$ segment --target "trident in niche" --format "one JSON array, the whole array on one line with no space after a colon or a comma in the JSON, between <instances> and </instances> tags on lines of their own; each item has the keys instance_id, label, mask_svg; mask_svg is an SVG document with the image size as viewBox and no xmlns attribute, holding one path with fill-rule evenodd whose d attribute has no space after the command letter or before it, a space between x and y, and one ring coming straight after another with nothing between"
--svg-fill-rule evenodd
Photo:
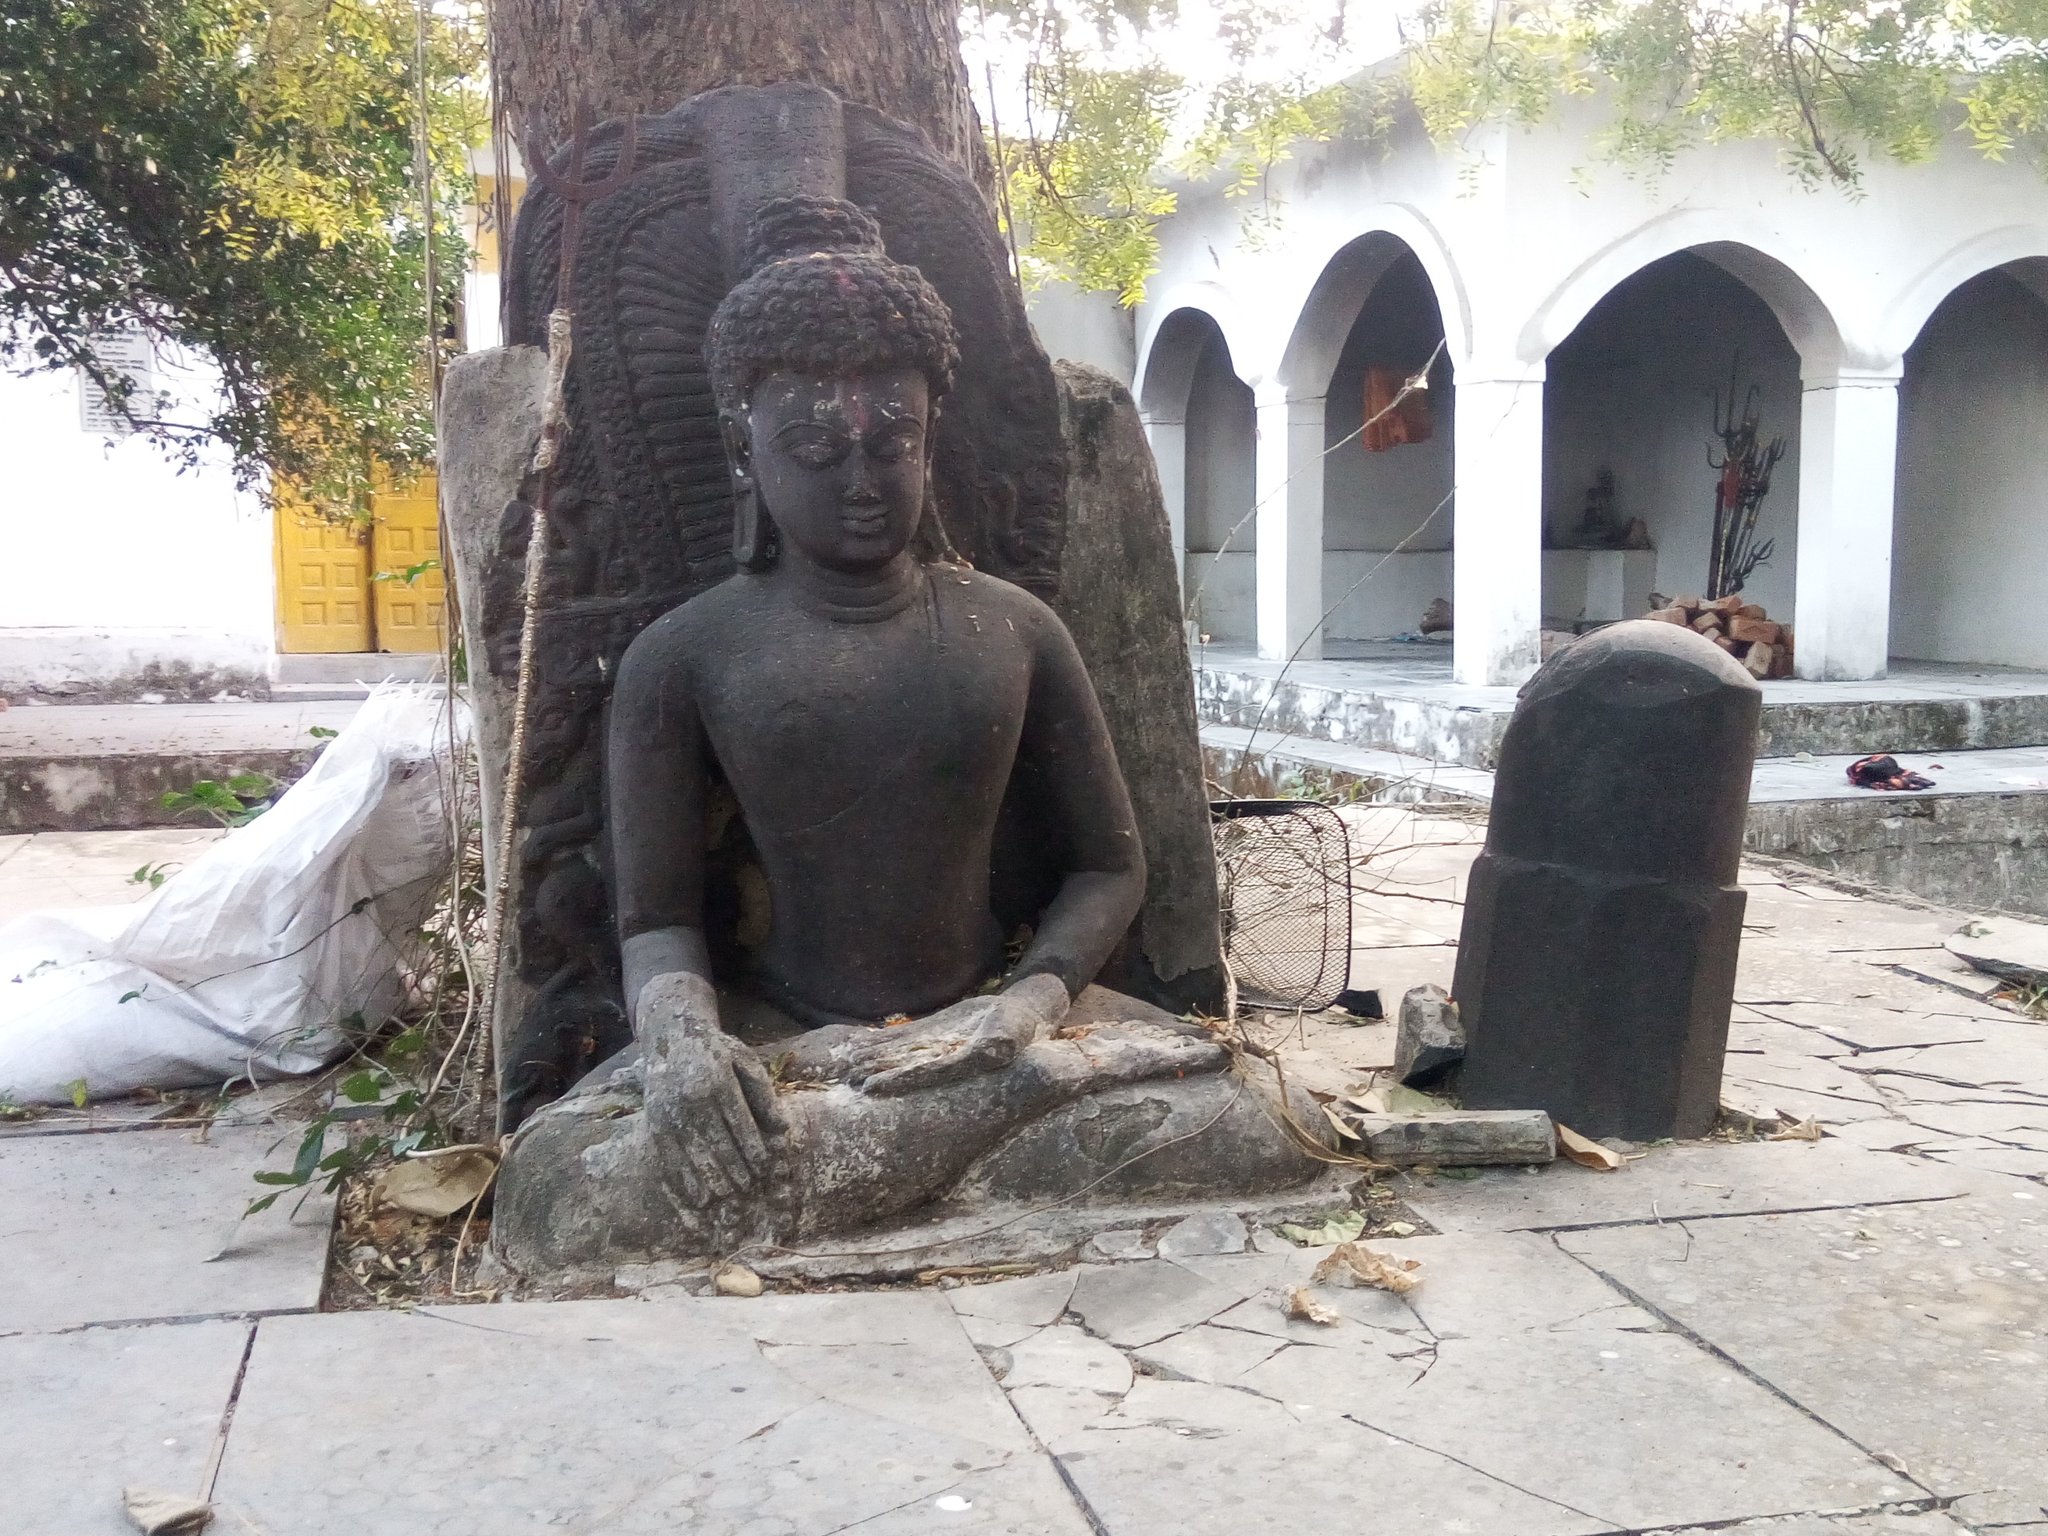
<instances>
[{"instance_id":1,"label":"trident in niche","mask_svg":"<svg viewBox=\"0 0 2048 1536\"><path fill-rule=\"evenodd\" d=\"M610 173L600 178L585 178L595 116L587 98L579 98L573 110L566 171L557 172L548 159L544 128L537 114L530 124L523 155L532 178L561 200L564 209L555 300L547 319L548 365L541 428L531 467L536 482L529 503L531 513L524 565L518 664L496 862L497 878L491 892L487 925L490 954L485 999L478 1016L491 1021L505 958L503 928L524 784L526 730L532 695L539 600L548 541L551 470L557 461L566 430L565 387L572 342L574 264L584 209L622 188L632 174L637 148L636 116L625 114L618 155Z\"/></svg>"}]
</instances>

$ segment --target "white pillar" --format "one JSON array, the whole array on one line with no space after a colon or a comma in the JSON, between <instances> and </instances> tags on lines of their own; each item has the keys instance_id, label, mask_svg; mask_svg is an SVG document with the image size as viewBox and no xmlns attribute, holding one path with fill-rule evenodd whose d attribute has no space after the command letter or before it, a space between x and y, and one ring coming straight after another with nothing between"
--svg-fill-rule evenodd
<instances>
[{"instance_id":1,"label":"white pillar","mask_svg":"<svg viewBox=\"0 0 2048 1536\"><path fill-rule=\"evenodd\" d=\"M1798 677L1819 680L1867 680L1885 676L1888 653L1893 511L1900 369L1844 371L1830 378L1805 381L1798 451L1798 534L1795 579L1795 662Z\"/></svg>"},{"instance_id":2,"label":"white pillar","mask_svg":"<svg viewBox=\"0 0 2048 1536\"><path fill-rule=\"evenodd\" d=\"M1540 662L1542 515L1543 368L1507 370L1462 370L1455 383L1454 510L1453 539L1454 673L1459 683L1477 685L1520 684Z\"/></svg>"},{"instance_id":3,"label":"white pillar","mask_svg":"<svg viewBox=\"0 0 2048 1536\"><path fill-rule=\"evenodd\" d=\"M1256 631L1259 655L1268 660L1319 660L1322 653L1322 618L1324 398L1289 398L1285 386L1270 382L1255 388L1257 435L1255 478L1256 536Z\"/></svg>"},{"instance_id":4,"label":"white pillar","mask_svg":"<svg viewBox=\"0 0 2048 1536\"><path fill-rule=\"evenodd\" d=\"M1175 562L1184 604L1186 593L1186 432L1184 419L1143 414L1140 421L1154 456L1164 504L1169 523Z\"/></svg>"}]
</instances>

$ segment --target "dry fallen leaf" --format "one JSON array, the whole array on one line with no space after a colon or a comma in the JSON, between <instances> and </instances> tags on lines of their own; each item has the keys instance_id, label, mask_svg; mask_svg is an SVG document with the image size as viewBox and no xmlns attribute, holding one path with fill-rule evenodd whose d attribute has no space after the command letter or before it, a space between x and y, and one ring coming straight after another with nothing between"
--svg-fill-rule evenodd
<instances>
[{"instance_id":1,"label":"dry fallen leaf","mask_svg":"<svg viewBox=\"0 0 2048 1536\"><path fill-rule=\"evenodd\" d=\"M1320 1108L1340 1138L1358 1142L1362 1139L1358 1130L1350 1125L1327 1104L1320 1104Z\"/></svg>"},{"instance_id":2,"label":"dry fallen leaf","mask_svg":"<svg viewBox=\"0 0 2048 1536\"><path fill-rule=\"evenodd\" d=\"M737 1262L728 1262L717 1271L714 1277L714 1287L719 1294L737 1297L757 1297L763 1294L764 1283L761 1277L748 1267Z\"/></svg>"},{"instance_id":3,"label":"dry fallen leaf","mask_svg":"<svg viewBox=\"0 0 2048 1536\"><path fill-rule=\"evenodd\" d=\"M490 1184L498 1165L494 1153L480 1146L458 1146L403 1160L384 1170L377 1180L375 1190L378 1201L418 1215L439 1218L450 1216L476 1201Z\"/></svg>"},{"instance_id":4,"label":"dry fallen leaf","mask_svg":"<svg viewBox=\"0 0 2048 1536\"><path fill-rule=\"evenodd\" d=\"M1421 1280L1419 1262L1411 1259L1400 1259L1371 1250L1354 1241L1348 1241L1338 1246L1316 1266L1311 1278L1313 1284L1324 1284L1341 1275L1353 1284L1380 1288L1396 1294L1405 1294L1415 1289Z\"/></svg>"},{"instance_id":5,"label":"dry fallen leaf","mask_svg":"<svg viewBox=\"0 0 2048 1536\"><path fill-rule=\"evenodd\" d=\"M1560 1123L1555 1125L1559 1153L1576 1163L1599 1171L1614 1171L1624 1167L1624 1159L1617 1153Z\"/></svg>"},{"instance_id":6,"label":"dry fallen leaf","mask_svg":"<svg viewBox=\"0 0 2048 1536\"><path fill-rule=\"evenodd\" d=\"M1383 1096L1376 1090L1370 1090L1348 1096L1345 1102L1364 1113L1377 1115L1387 1113L1387 1107Z\"/></svg>"},{"instance_id":7,"label":"dry fallen leaf","mask_svg":"<svg viewBox=\"0 0 2048 1536\"><path fill-rule=\"evenodd\" d=\"M1816 1118L1808 1117L1803 1120L1797 1120L1781 1111L1781 1118L1792 1122L1769 1134L1765 1139L1771 1141L1820 1141L1823 1137L1823 1132Z\"/></svg>"},{"instance_id":8,"label":"dry fallen leaf","mask_svg":"<svg viewBox=\"0 0 2048 1536\"><path fill-rule=\"evenodd\" d=\"M202 1531L211 1520L212 1512L210 1505L183 1496L142 1489L127 1488L123 1490L123 1508L134 1526L148 1536L185 1536Z\"/></svg>"},{"instance_id":9,"label":"dry fallen leaf","mask_svg":"<svg viewBox=\"0 0 2048 1536\"><path fill-rule=\"evenodd\" d=\"M1335 1325L1341 1321L1341 1315L1315 1298L1306 1287L1293 1287L1288 1291L1284 1310L1287 1317L1291 1319L1311 1322L1326 1326Z\"/></svg>"}]
</instances>

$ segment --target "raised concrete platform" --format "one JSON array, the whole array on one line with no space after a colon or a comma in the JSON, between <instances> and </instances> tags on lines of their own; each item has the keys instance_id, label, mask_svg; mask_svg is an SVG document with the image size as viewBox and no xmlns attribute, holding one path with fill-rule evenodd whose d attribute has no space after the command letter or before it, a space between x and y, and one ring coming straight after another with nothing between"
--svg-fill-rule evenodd
<instances>
[{"instance_id":1,"label":"raised concrete platform","mask_svg":"<svg viewBox=\"0 0 2048 1536\"><path fill-rule=\"evenodd\" d=\"M270 696L275 701L300 702L364 700L375 685L388 681L425 682L441 680L445 668L440 653L337 653L280 656Z\"/></svg>"},{"instance_id":2,"label":"raised concrete platform","mask_svg":"<svg viewBox=\"0 0 2048 1536\"><path fill-rule=\"evenodd\" d=\"M312 730L337 731L353 717L358 703L344 700L233 703L21 706L0 713L0 833L207 825L202 815L170 812L161 804L165 791L189 788L194 782L252 771L286 783L304 773L321 743Z\"/></svg>"},{"instance_id":3,"label":"raised concrete platform","mask_svg":"<svg viewBox=\"0 0 2048 1536\"><path fill-rule=\"evenodd\" d=\"M1330 658L1290 664L1260 660L1247 649L1206 645L1196 654L1197 708L1203 721L1402 753L1444 764L1491 768L1517 692L1509 687L1466 687L1452 681L1449 644L1332 641ZM1891 677L1868 682L1824 683L1790 680L1765 683L1761 751L1767 757L1998 749L2048 745L2048 672L1894 659Z\"/></svg>"},{"instance_id":4,"label":"raised concrete platform","mask_svg":"<svg viewBox=\"0 0 2048 1536\"><path fill-rule=\"evenodd\" d=\"M1889 792L1860 789L1848 782L1846 770L1859 754L1758 759L1753 775L1745 845L1751 852L1797 861L1874 886L1903 891L1926 900L2048 917L2048 747L1906 753L1904 762L1937 782L1929 792ZM1482 768L1434 763L1414 755L1225 725L1204 725L1202 735L1210 780L1221 791L1241 796L1332 790L1387 804L1442 802L1490 803L1494 775Z\"/></svg>"}]
</instances>

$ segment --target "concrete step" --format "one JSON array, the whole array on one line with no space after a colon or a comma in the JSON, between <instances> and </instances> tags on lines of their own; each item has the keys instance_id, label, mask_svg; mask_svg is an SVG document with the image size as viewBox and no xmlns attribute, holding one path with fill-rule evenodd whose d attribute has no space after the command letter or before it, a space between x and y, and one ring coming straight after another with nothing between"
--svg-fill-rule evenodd
<instances>
[{"instance_id":1,"label":"concrete step","mask_svg":"<svg viewBox=\"0 0 2048 1536\"><path fill-rule=\"evenodd\" d=\"M1922 793L1863 790L1847 782L1846 768L1861 753L1758 758L1752 778L1744 847L1755 854L1784 858L1872 885L1947 904L2048 917L2048 747L2025 747L1893 754L1937 784ZM1493 776L1489 771L1393 752L1211 723L1201 728L1205 762L1211 782L1235 794L1337 793L1385 802L1491 803Z\"/></svg>"},{"instance_id":2,"label":"concrete step","mask_svg":"<svg viewBox=\"0 0 2048 1536\"><path fill-rule=\"evenodd\" d=\"M374 683L387 680L404 681L431 681L441 676L444 662L441 653L366 653L292 654L278 656L276 686L325 685Z\"/></svg>"},{"instance_id":3,"label":"concrete step","mask_svg":"<svg viewBox=\"0 0 2048 1536\"><path fill-rule=\"evenodd\" d=\"M195 704L27 706L0 712L0 833L102 830L210 824L201 814L172 812L161 805L164 792L251 771L288 784L306 771L323 740L313 730L338 731L356 714L357 701L344 699Z\"/></svg>"},{"instance_id":4,"label":"concrete step","mask_svg":"<svg viewBox=\"0 0 2048 1536\"><path fill-rule=\"evenodd\" d=\"M1491 769L1517 696L1514 688L1465 686L1450 681L1447 659L1440 654L1301 662L1286 666L1206 647L1196 673L1198 709L1202 721L1398 752L1444 763ZM1763 685L1762 746L1769 756L1958 752L2048 745L2048 674L2009 669L1900 662L1888 678L1854 683L1770 682Z\"/></svg>"}]
</instances>

